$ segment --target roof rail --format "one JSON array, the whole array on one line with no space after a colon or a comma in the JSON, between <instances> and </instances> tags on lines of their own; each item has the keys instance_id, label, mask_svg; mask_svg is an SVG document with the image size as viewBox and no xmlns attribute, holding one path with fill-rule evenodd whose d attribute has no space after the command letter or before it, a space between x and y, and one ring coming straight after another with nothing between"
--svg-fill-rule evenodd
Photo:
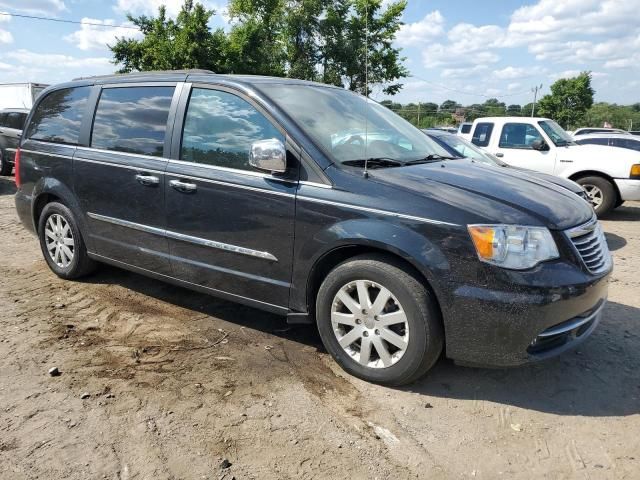
<instances>
[{"instance_id":1,"label":"roof rail","mask_svg":"<svg viewBox=\"0 0 640 480\"><path fill-rule=\"evenodd\" d=\"M72 81L92 79L97 79L114 77L119 76L137 76L142 75L165 74L186 74L197 73L214 74L215 72L205 69L182 69L180 70L162 70L140 71L125 73L117 73L93 76L81 77L73 78Z\"/></svg>"}]
</instances>

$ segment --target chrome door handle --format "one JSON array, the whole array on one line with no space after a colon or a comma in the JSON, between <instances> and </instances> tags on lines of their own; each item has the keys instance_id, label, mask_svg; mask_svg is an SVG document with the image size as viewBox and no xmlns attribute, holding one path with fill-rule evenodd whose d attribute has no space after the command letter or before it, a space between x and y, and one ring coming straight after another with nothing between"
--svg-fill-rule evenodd
<instances>
[{"instance_id":1,"label":"chrome door handle","mask_svg":"<svg viewBox=\"0 0 640 480\"><path fill-rule=\"evenodd\" d=\"M196 191L197 189L197 185L193 183L189 183L183 182L179 180L172 180L169 182L171 187L181 192L186 193L191 193Z\"/></svg>"},{"instance_id":2,"label":"chrome door handle","mask_svg":"<svg viewBox=\"0 0 640 480\"><path fill-rule=\"evenodd\" d=\"M499 153L495 153L495 156L501 158L505 156L503 155L505 154L501 153L497 152Z\"/></svg>"},{"instance_id":3,"label":"chrome door handle","mask_svg":"<svg viewBox=\"0 0 640 480\"><path fill-rule=\"evenodd\" d=\"M159 177L149 175L141 174L137 174L135 177L138 182L143 185L148 186L155 186L159 185L160 181Z\"/></svg>"}]
</instances>

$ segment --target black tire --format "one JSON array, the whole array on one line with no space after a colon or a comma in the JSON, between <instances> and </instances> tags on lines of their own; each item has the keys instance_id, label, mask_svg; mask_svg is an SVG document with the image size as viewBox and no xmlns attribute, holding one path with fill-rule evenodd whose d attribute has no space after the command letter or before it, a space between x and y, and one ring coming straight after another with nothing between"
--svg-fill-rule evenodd
<instances>
[{"instance_id":1,"label":"black tire","mask_svg":"<svg viewBox=\"0 0 640 480\"><path fill-rule=\"evenodd\" d=\"M62 204L57 202L51 202L46 205L41 214L38 224L38 235L42 252L45 259L51 270L58 276L64 279L75 279L86 275L92 272L96 268L96 263L88 257L86 247L74 215L69 208ZM56 263L49 252L46 239L52 240L46 233L46 225L50 218L57 219L59 215L70 228L73 242L72 257L66 266Z\"/></svg>"},{"instance_id":2,"label":"black tire","mask_svg":"<svg viewBox=\"0 0 640 480\"><path fill-rule=\"evenodd\" d=\"M618 200L615 205L614 208L615 209L619 208L621 206L625 203L622 199L618 199Z\"/></svg>"},{"instance_id":3,"label":"black tire","mask_svg":"<svg viewBox=\"0 0 640 480\"><path fill-rule=\"evenodd\" d=\"M391 386L397 386L410 383L422 376L434 365L440 356L443 348L443 331L440 311L431 293L415 275L399 263L383 255L362 255L341 263L328 274L318 291L316 303L316 319L320 335L326 348L340 366L349 373L366 381ZM383 368L378 368L362 365L349 353L341 347L331 322L332 306L337 294L345 286L358 280L362 280L374 282L388 289L398 302L405 313L409 332L407 345L403 355L392 364ZM371 341L382 342L382 336L375 338L371 332ZM367 320L370 326L373 321L370 316ZM384 343L388 348L395 348L389 343ZM373 354L374 362L377 354L377 347ZM377 296L369 299L374 303ZM358 348L355 343L348 347ZM378 362L382 363L382 358L378 357ZM377 323L379 317L373 317ZM364 328L363 323L357 328ZM377 328L375 334L380 335Z\"/></svg>"},{"instance_id":4,"label":"black tire","mask_svg":"<svg viewBox=\"0 0 640 480\"><path fill-rule=\"evenodd\" d=\"M6 176L10 175L12 170L13 166L12 164L8 162L4 151L0 149L0 175L2 176Z\"/></svg>"},{"instance_id":5,"label":"black tire","mask_svg":"<svg viewBox=\"0 0 640 480\"><path fill-rule=\"evenodd\" d=\"M608 180L602 177L596 176L588 176L577 179L577 183L584 187L588 194L590 186L597 188L601 192L602 200L599 205L594 205L594 209L598 217L605 215L611 211L615 206L619 199L614 185Z\"/></svg>"}]
</instances>

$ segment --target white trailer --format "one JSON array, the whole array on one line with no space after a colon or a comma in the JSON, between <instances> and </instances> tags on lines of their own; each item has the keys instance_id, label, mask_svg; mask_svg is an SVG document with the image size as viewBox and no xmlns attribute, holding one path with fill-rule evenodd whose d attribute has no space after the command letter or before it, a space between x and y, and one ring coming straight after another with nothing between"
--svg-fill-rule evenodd
<instances>
[{"instance_id":1,"label":"white trailer","mask_svg":"<svg viewBox=\"0 0 640 480\"><path fill-rule=\"evenodd\" d=\"M0 84L0 109L11 108L22 108L31 109L35 100L38 96L48 85L37 83L12 83L8 84Z\"/></svg>"}]
</instances>

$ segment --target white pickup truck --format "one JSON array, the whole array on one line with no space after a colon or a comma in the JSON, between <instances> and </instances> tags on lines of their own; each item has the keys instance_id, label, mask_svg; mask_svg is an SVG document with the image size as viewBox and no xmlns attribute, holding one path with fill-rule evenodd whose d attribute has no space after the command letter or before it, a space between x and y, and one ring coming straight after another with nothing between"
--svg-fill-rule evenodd
<instances>
[{"instance_id":1,"label":"white pickup truck","mask_svg":"<svg viewBox=\"0 0 640 480\"><path fill-rule=\"evenodd\" d=\"M471 138L473 143L511 165L555 175L573 180L582 185L591 199L597 214L600 216L621 205L624 201L640 200L640 152L597 145L578 145L555 121L543 118L509 117L477 118L472 125Z\"/></svg>"}]
</instances>

